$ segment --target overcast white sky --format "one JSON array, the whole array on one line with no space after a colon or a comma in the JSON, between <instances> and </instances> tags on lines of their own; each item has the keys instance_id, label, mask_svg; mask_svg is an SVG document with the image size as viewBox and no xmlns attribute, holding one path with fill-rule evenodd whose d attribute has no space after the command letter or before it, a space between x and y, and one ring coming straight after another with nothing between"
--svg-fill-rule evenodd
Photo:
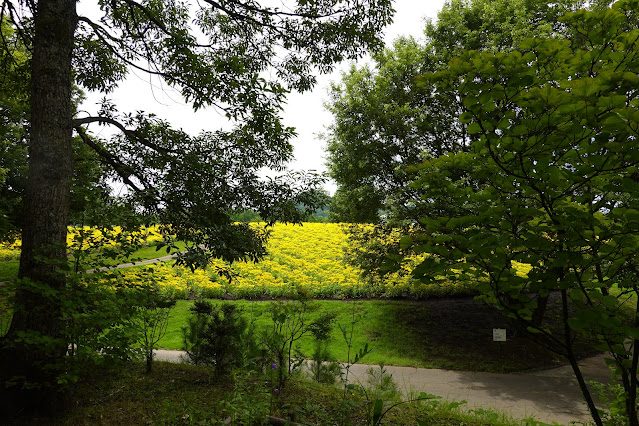
<instances>
[{"instance_id":1,"label":"overcast white sky","mask_svg":"<svg viewBox=\"0 0 639 426\"><path fill-rule=\"evenodd\" d=\"M157 79L150 80L148 76L140 72L130 73L126 81L122 83L111 96L121 112L132 112L140 110L153 113L192 134L197 134L203 131L213 131L225 126L226 119L223 114L213 109L207 109L194 112L190 106L182 102L181 97L178 93L162 86ZM326 127L331 124L332 118L323 106L328 97L327 93L331 81L339 82L341 71L350 68L350 62L338 65L336 71L329 75L320 76L318 84L313 91L302 94L292 93L289 97L283 113L285 125L296 127L298 135L293 141L295 158L289 167L295 170L308 170L325 171L325 144L317 135L325 132ZM444 4L444 0L395 0L394 5L396 12L393 24L385 29L385 42L389 44L400 35L423 38L424 17L436 18L437 14ZM95 104L101 97L89 94L88 99L80 108L95 112ZM335 189L334 183L330 182L325 187L332 194ZM79 13L83 13L83 2L78 2ZM93 127L92 132L98 132L104 128Z\"/></svg>"}]
</instances>

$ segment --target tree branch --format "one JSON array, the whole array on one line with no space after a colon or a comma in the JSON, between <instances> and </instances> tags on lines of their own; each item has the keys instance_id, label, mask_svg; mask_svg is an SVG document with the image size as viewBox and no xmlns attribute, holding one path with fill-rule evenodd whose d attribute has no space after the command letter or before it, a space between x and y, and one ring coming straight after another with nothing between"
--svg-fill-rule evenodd
<instances>
[{"instance_id":1,"label":"tree branch","mask_svg":"<svg viewBox=\"0 0 639 426\"><path fill-rule=\"evenodd\" d=\"M158 145L141 136L134 130L127 129L123 124L109 117L86 117L78 119L74 119L73 122L74 127L96 122L102 124L109 124L114 126L121 130L127 138L131 139L153 150L167 154L181 154L181 151L167 148Z\"/></svg>"},{"instance_id":2,"label":"tree branch","mask_svg":"<svg viewBox=\"0 0 639 426\"><path fill-rule=\"evenodd\" d=\"M312 19L319 19L328 18L346 12L344 8L325 14L299 13L294 13L279 11L277 9L273 10L260 8L252 6L248 4L243 3L237 0L227 0L227 1L247 10L265 15L272 16L281 16Z\"/></svg>"},{"instance_id":3,"label":"tree branch","mask_svg":"<svg viewBox=\"0 0 639 426\"><path fill-rule=\"evenodd\" d=\"M7 16L9 20L15 29L24 46L26 50L30 51L32 44L32 37L25 31L24 27L20 24L20 20L15 17L18 13L15 8L11 1L4 0L2 4L2 8L0 10L0 16L4 17ZM6 46L7 46L5 41L4 34L2 34L2 43L4 48L10 53ZM8 14L4 12L8 10Z\"/></svg>"},{"instance_id":4,"label":"tree branch","mask_svg":"<svg viewBox=\"0 0 639 426\"><path fill-rule=\"evenodd\" d=\"M155 71L151 69L145 68L135 63L121 54L106 38L108 38L113 42L122 45L122 41L114 37L103 28L86 17L78 17L79 21L87 23L93 30L95 34L115 56L133 68L151 75L155 75L163 78L168 81L172 80L179 85L185 87L189 87L199 92L199 87L190 84L185 80L175 75L171 75L165 72L159 71ZM208 104L230 115L233 115L231 109L211 100L207 98ZM137 56L138 53L124 46L121 47L125 49L131 50L133 54Z\"/></svg>"},{"instance_id":5,"label":"tree branch","mask_svg":"<svg viewBox=\"0 0 639 426\"><path fill-rule=\"evenodd\" d=\"M124 164L115 156L91 139L80 125L74 125L74 128L84 143L93 149L105 163L112 167L121 179L137 193L142 193L143 189L139 188L130 178L131 175L135 175L134 171L128 166Z\"/></svg>"}]
</instances>

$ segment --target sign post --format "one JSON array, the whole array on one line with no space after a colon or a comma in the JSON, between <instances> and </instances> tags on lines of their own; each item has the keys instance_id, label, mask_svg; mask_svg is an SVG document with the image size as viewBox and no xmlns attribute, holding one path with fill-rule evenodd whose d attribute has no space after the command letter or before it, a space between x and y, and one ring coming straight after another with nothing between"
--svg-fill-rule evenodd
<instances>
[{"instance_id":1,"label":"sign post","mask_svg":"<svg viewBox=\"0 0 639 426\"><path fill-rule=\"evenodd\" d=\"M493 341L498 342L504 342L507 340L506 333L506 329L495 328L494 330L493 328ZM501 360L502 356L502 343L499 343L499 357Z\"/></svg>"},{"instance_id":2,"label":"sign post","mask_svg":"<svg viewBox=\"0 0 639 426\"><path fill-rule=\"evenodd\" d=\"M498 329L493 329L493 341L502 342L507 340L506 337L506 329L502 329L496 328Z\"/></svg>"}]
</instances>

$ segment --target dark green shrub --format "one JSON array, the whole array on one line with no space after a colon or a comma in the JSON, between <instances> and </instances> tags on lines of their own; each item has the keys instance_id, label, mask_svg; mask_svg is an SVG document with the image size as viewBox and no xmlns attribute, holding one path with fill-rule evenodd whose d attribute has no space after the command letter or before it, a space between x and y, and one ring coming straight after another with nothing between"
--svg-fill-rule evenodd
<instances>
[{"instance_id":1,"label":"dark green shrub","mask_svg":"<svg viewBox=\"0 0 639 426\"><path fill-rule=\"evenodd\" d=\"M187 325L182 327L182 331L184 348L187 354L188 361L196 365L201 365L206 363L206 355L204 351L204 339L205 331L209 321L209 317L213 308L210 302L202 301L195 301L190 310L193 314L187 321Z\"/></svg>"},{"instance_id":2,"label":"dark green shrub","mask_svg":"<svg viewBox=\"0 0 639 426\"><path fill-rule=\"evenodd\" d=\"M137 346L140 340L139 330L135 326L136 309L131 297L131 293L116 285L110 287L106 286L98 279L92 276L81 279L77 276L71 276L65 288L58 291L40 283L28 280L6 284L4 300L8 315L11 314L13 293L17 285L34 296L47 300L48 304L60 306L61 315L59 327L54 337L46 336L36 332L19 332L6 335L1 342L3 351L10 351L18 345L27 345L33 348L34 357L25 361L39 366L48 373L30 380L17 375L8 379L7 384L16 388L29 389L54 389L62 391L99 365L113 364L140 357L141 351ZM67 356L56 357L40 356L39 354L60 353ZM10 315L7 320L7 328L10 324Z\"/></svg>"},{"instance_id":3,"label":"dark green shrub","mask_svg":"<svg viewBox=\"0 0 639 426\"><path fill-rule=\"evenodd\" d=\"M328 345L331 339L330 335L334 325L336 314L332 313L324 313L317 318L314 322L310 324L309 329L314 338L314 347L309 367L313 379L319 383L334 384L341 373L341 366L329 350Z\"/></svg>"},{"instance_id":4,"label":"dark green shrub","mask_svg":"<svg viewBox=\"0 0 639 426\"><path fill-rule=\"evenodd\" d=\"M216 375L221 376L228 375L233 367L244 366L252 350L256 347L252 324L242 316L242 310L233 305L224 303L219 306L213 306L209 301L197 301L191 309L194 314L188 321L188 325L182 329L185 348L190 361L196 364L211 365L215 370Z\"/></svg>"},{"instance_id":5,"label":"dark green shrub","mask_svg":"<svg viewBox=\"0 0 639 426\"><path fill-rule=\"evenodd\" d=\"M138 345L142 336L142 331L136 322L139 314L139 296L137 288L119 284L111 288L104 285L100 278L88 277L81 281L75 280L69 284L67 295L63 298L64 334L69 344L69 358L80 374L83 369L90 368L96 364L115 363L141 357L142 352Z\"/></svg>"}]
</instances>

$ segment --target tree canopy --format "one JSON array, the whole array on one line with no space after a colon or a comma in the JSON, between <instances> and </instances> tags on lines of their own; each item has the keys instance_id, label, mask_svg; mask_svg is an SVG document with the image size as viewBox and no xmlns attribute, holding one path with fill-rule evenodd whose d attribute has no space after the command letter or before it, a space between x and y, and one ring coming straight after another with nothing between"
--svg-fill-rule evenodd
<instances>
[{"instance_id":1,"label":"tree canopy","mask_svg":"<svg viewBox=\"0 0 639 426\"><path fill-rule=\"evenodd\" d=\"M8 46L0 52L0 63L4 71L1 76L0 93L0 159L0 241L10 240L14 239L19 231L20 211L22 194L26 172L27 144L24 129L28 119L28 59L24 48L8 23L3 19L0 23L0 29L3 39Z\"/></svg>"},{"instance_id":2,"label":"tree canopy","mask_svg":"<svg viewBox=\"0 0 639 426\"><path fill-rule=\"evenodd\" d=\"M11 118L13 124L19 119L28 126L28 170L21 227L22 248L18 286L13 300L14 314L9 333L3 339L0 381L18 386L3 392L2 406L12 410L55 403L56 393L42 384L54 385L66 344L60 325L61 293L67 282L66 238L73 176L78 166L73 134L99 159L108 178L126 184L131 191L128 200L134 211L152 216L166 227L167 233L189 243L189 251L179 260L195 267L204 265L213 257L256 260L264 254L265 232L231 220L232 212L252 208L268 221L302 219L305 213L296 207L301 205L313 212L324 196L316 190L318 176L308 175L258 179L259 168L283 169L292 152L290 142L295 130L282 125L279 112L289 90L308 91L315 83L315 73L331 71L333 62L356 57L381 46L380 29L390 21L392 11L389 0L300 1L284 7L265 6L254 0L204 1L193 7L178 1L146 1L122 0L99 2L100 17L77 16L75 0L2 1L0 11L29 57L30 89L22 97L29 102L28 116ZM176 89L196 109L212 106L223 112L233 128L191 136L151 114L122 112L107 97L132 69L162 78L168 86ZM74 87L106 94L98 114L91 117L75 112L73 105ZM93 126L109 126L117 132L111 139L102 139L92 135ZM2 38L3 58L13 58L11 39ZM2 93L16 93L4 79ZM14 68L18 60L4 61Z\"/></svg>"},{"instance_id":3,"label":"tree canopy","mask_svg":"<svg viewBox=\"0 0 639 426\"><path fill-rule=\"evenodd\" d=\"M394 45L373 56L374 65L352 69L342 77L341 83L333 86L328 108L333 113L334 121L327 137L329 174L338 184L331 208L336 221L374 223L378 229L355 227L349 228L350 242L347 255L348 262L360 268L367 279L374 282L382 271L385 256L402 254L395 237L397 228L404 228L425 216L457 213L449 203L416 203L412 200L421 197L421 189L408 185L416 177L412 168L426 159L449 153L467 152L476 135L467 132L468 124L458 119L463 111L455 100L459 95L455 87L439 87L428 82L416 83L420 74L446 69L449 61L466 49L494 52L514 50L526 36L565 37L565 27L556 17L581 5L579 1L556 2L551 5L541 1L456 1L445 3L436 22L428 22L425 29L425 41L420 42L410 38L399 38ZM458 176L466 178L470 187L482 184L461 169L457 169Z\"/></svg>"},{"instance_id":4,"label":"tree canopy","mask_svg":"<svg viewBox=\"0 0 639 426\"><path fill-rule=\"evenodd\" d=\"M354 67L342 76L342 81L332 87L328 108L335 118L327 136L329 173L338 185L333 206L334 213L340 221L379 223L395 218L399 221L416 217L419 213L410 211L408 200L416 194L406 187L411 178L408 166L420 163L424 157L467 150L471 137L457 117L462 113L452 101L457 95L453 87L447 92L427 84L417 85L415 79L420 74L445 69L449 61L465 50L476 50L496 52L513 50L523 40L531 36L565 37L564 26L556 19L567 11L581 6L583 2L572 0L551 3L537 0L474 0L470 1L454 0L446 3L435 22L428 22L424 31L425 41L419 42L412 38L401 38L381 53L373 55L373 66ZM598 8L600 2L595 2L589 7Z\"/></svg>"},{"instance_id":5,"label":"tree canopy","mask_svg":"<svg viewBox=\"0 0 639 426\"><path fill-rule=\"evenodd\" d=\"M573 352L574 336L581 333L601 342L597 349L609 351L615 372L623 383L625 415L631 424L637 424L637 370L639 355L637 264L639 253L639 178L639 76L639 3L635 0L617 1L611 8L591 12L580 10L559 19L568 37L541 37L523 40L513 52L466 52L449 63L448 69L422 78L423 82L457 90L461 119L474 139L469 152L451 153L427 161L419 166L419 178L411 185L424 195L416 203L449 205L455 214L423 216L400 242L403 248L424 257L412 273L421 282L444 282L452 277L477 281L483 300L493 304L507 316L528 327L538 341L569 359L596 424L603 424L583 379ZM535 315L553 293L557 297L565 327L561 335L551 333ZM526 275L517 273L516 263L531 266ZM481 185L468 185L470 176Z\"/></svg>"}]
</instances>

